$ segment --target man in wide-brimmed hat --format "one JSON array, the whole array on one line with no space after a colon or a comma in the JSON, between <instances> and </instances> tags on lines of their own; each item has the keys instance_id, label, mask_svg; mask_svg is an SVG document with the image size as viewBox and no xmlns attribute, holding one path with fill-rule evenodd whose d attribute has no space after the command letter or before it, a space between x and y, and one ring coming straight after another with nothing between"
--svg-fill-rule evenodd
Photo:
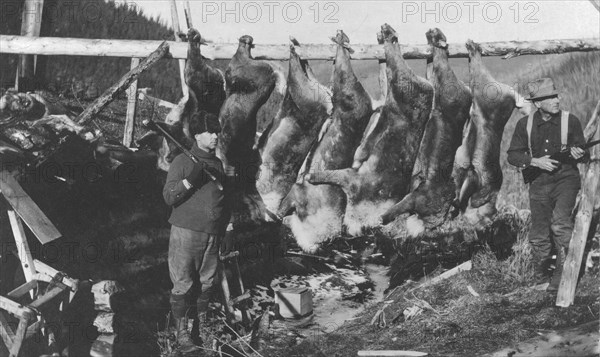
<instances>
[{"instance_id":1,"label":"man in wide-brimmed hat","mask_svg":"<svg viewBox=\"0 0 600 357\"><path fill-rule=\"evenodd\" d=\"M590 156L583 149L573 146L585 144L583 132L579 119L573 115L561 110L559 94L551 78L541 78L528 84L529 95L528 99L533 103L531 114L520 119L515 128L508 154L508 163L523 169L531 166L539 168L544 172L530 184L529 191L532 224L528 239L532 248L537 277L540 283L547 278L551 249L553 242L557 252L556 266L547 291L558 291L562 270L573 229L571 214L581 182L577 164ZM565 163L550 159L550 155L569 147L572 159Z\"/></svg>"}]
</instances>

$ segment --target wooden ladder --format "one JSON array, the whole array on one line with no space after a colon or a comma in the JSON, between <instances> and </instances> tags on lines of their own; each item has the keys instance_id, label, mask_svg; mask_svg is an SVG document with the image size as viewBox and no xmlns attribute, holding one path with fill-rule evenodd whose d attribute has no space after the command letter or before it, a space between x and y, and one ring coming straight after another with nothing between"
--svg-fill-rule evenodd
<instances>
[{"instance_id":1,"label":"wooden ladder","mask_svg":"<svg viewBox=\"0 0 600 357\"><path fill-rule=\"evenodd\" d=\"M42 262L33 258L27 240L22 222L24 221L42 244L50 242L61 236L52 223L24 191L11 174L5 171L0 171L0 191L13 209L7 211L16 245L20 262L26 279L25 283L9 292L6 296L0 296L0 332L11 357L17 357L24 341L38 333L45 324L42 312L47 306L59 301L63 307L72 299L78 287L78 280L72 279ZM26 304L23 300L32 300ZM25 297L29 292L29 298Z\"/></svg>"}]
</instances>

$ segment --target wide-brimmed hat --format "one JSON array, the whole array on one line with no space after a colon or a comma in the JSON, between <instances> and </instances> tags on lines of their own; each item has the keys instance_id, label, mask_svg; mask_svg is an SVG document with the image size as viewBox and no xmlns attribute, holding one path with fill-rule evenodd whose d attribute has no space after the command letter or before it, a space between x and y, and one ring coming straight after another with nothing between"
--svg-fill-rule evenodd
<instances>
[{"instance_id":1,"label":"wide-brimmed hat","mask_svg":"<svg viewBox=\"0 0 600 357\"><path fill-rule=\"evenodd\" d=\"M554 84L553 80L550 78L540 78L527 84L528 89L529 93L529 98L525 98L528 100L534 100L558 95L559 93Z\"/></svg>"}]
</instances>

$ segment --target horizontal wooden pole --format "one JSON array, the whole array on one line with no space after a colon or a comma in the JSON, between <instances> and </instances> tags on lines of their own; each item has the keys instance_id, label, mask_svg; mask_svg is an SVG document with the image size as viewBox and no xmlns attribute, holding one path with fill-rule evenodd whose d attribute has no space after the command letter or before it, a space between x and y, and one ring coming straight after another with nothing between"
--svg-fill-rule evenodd
<instances>
[{"instance_id":1,"label":"horizontal wooden pole","mask_svg":"<svg viewBox=\"0 0 600 357\"><path fill-rule=\"evenodd\" d=\"M131 57L146 57L160 45L162 41L99 39L61 38L49 37L31 37L0 35L0 53L24 54L92 56ZM507 56L530 55L600 50L600 38L591 38L589 39L580 39L492 42L480 43L485 56ZM333 59L335 55L336 45L332 44L306 44L296 49L302 58L312 60L326 60ZM264 59L277 60L287 60L289 56L289 44L262 44L258 43L253 51L253 56ZM383 45L374 44L356 44L351 46L355 51L351 58L359 60L384 59ZM203 56L212 59L230 59L236 51L237 44L217 44L213 43L202 47ZM429 45L403 45L403 53L405 59L425 59L431 55ZM172 58L181 59L187 58L187 43L168 41ZM449 44L449 55L453 58L467 58L468 54L463 43Z\"/></svg>"}]
</instances>

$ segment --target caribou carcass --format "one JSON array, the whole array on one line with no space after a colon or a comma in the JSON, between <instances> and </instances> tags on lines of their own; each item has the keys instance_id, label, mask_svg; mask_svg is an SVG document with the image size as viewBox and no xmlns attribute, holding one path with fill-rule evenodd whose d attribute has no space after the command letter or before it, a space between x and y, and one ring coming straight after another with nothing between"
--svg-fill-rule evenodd
<instances>
[{"instance_id":1,"label":"caribou carcass","mask_svg":"<svg viewBox=\"0 0 600 357\"><path fill-rule=\"evenodd\" d=\"M286 87L280 83L285 81L283 74L275 70L274 66L267 62L255 59L251 56L251 50L254 46L252 36L244 35L239 40L238 49L229 64L225 74L226 79L227 97L220 111L219 118L222 128L216 155L222 160L228 174L235 173L235 178L231 187L234 205L233 214L236 223L258 223L277 219L266 208L256 187L256 178L260 163L260 157L255 145L257 126L257 113L273 96L274 89Z\"/></svg>"},{"instance_id":2,"label":"caribou carcass","mask_svg":"<svg viewBox=\"0 0 600 357\"><path fill-rule=\"evenodd\" d=\"M164 123L159 123L174 137L187 146L191 146L194 141L189 132L189 120L192 115L201 111L218 116L226 96L225 87L225 77L222 71L215 66L213 62L203 57L201 51L201 46L206 44L205 40L196 29L190 28L187 34L188 45L187 58L184 73L186 83L189 89L189 95L181 99L177 105L167 116ZM174 144L166 141L159 133L149 132L137 142L142 147L150 147L153 151L158 152L158 168L164 171L168 171L171 161L181 152Z\"/></svg>"},{"instance_id":3,"label":"caribou carcass","mask_svg":"<svg viewBox=\"0 0 600 357\"><path fill-rule=\"evenodd\" d=\"M345 194L340 187L331 185L313 185L303 179L307 172L342 169L351 166L354 152L358 146L365 128L373 111L371 99L353 71L350 59L351 50L348 37L342 31L338 31L336 37L331 39L337 44L337 49L333 74L333 113L322 129L317 142L306 159L305 166L299 174L299 181L293 188L280 207L279 215L285 215L293 211L290 224L293 233L301 248L307 251L314 251L321 242L339 235L342 230L342 222L346 204Z\"/></svg>"},{"instance_id":4,"label":"caribou carcass","mask_svg":"<svg viewBox=\"0 0 600 357\"><path fill-rule=\"evenodd\" d=\"M470 114L470 119L466 127L462 145L457 152L454 173L457 191L455 206L465 211L465 217L469 223L479 226L490 223L496 212L496 203L497 195L501 187L503 177L500 162L500 146L505 125L515 109L519 107L524 114L531 108L524 105L524 99L511 87L495 80L483 64L481 47L470 39L466 44L469 55L470 89L473 95L473 103Z\"/></svg>"},{"instance_id":5,"label":"caribou carcass","mask_svg":"<svg viewBox=\"0 0 600 357\"><path fill-rule=\"evenodd\" d=\"M397 33L388 24L384 24L378 37L384 45L387 68L388 93L380 114L373 116L368 124L360 145L355 153L352 167L339 170L325 170L311 174L309 181L314 184L333 184L341 186L348 198L344 220L350 234L355 235L360 233L362 228L378 225L382 214L403 197L408 191L414 163L425 126L431 110L433 95L433 88L427 80L419 77L409 68L402 55Z\"/></svg>"},{"instance_id":6,"label":"caribou carcass","mask_svg":"<svg viewBox=\"0 0 600 357\"><path fill-rule=\"evenodd\" d=\"M300 58L295 49L299 44L293 39L290 48L290 55L286 94L280 109L268 127L262 134L257 147L261 155L260 173L257 182L257 188L268 210L274 213L278 211L281 202L288 193L295 182L299 171L311 147L317 139L318 133L324 122L331 114L332 107L330 90L316 80L307 61Z\"/></svg>"},{"instance_id":7,"label":"caribou carcass","mask_svg":"<svg viewBox=\"0 0 600 357\"><path fill-rule=\"evenodd\" d=\"M469 116L469 110L472 103L472 97L467 87L456 76L448 63L448 53L445 35L438 28L429 30L426 34L428 42L432 49L433 59L431 75L429 79L432 83L434 88L433 108L422 139L413 173L412 191L382 216L383 223L387 224L399 215L405 213L416 214L420 219L425 221L427 229L441 225L445 220L448 212L455 197L455 187L452 178L452 172L456 150L461 145L462 129Z\"/></svg>"}]
</instances>

